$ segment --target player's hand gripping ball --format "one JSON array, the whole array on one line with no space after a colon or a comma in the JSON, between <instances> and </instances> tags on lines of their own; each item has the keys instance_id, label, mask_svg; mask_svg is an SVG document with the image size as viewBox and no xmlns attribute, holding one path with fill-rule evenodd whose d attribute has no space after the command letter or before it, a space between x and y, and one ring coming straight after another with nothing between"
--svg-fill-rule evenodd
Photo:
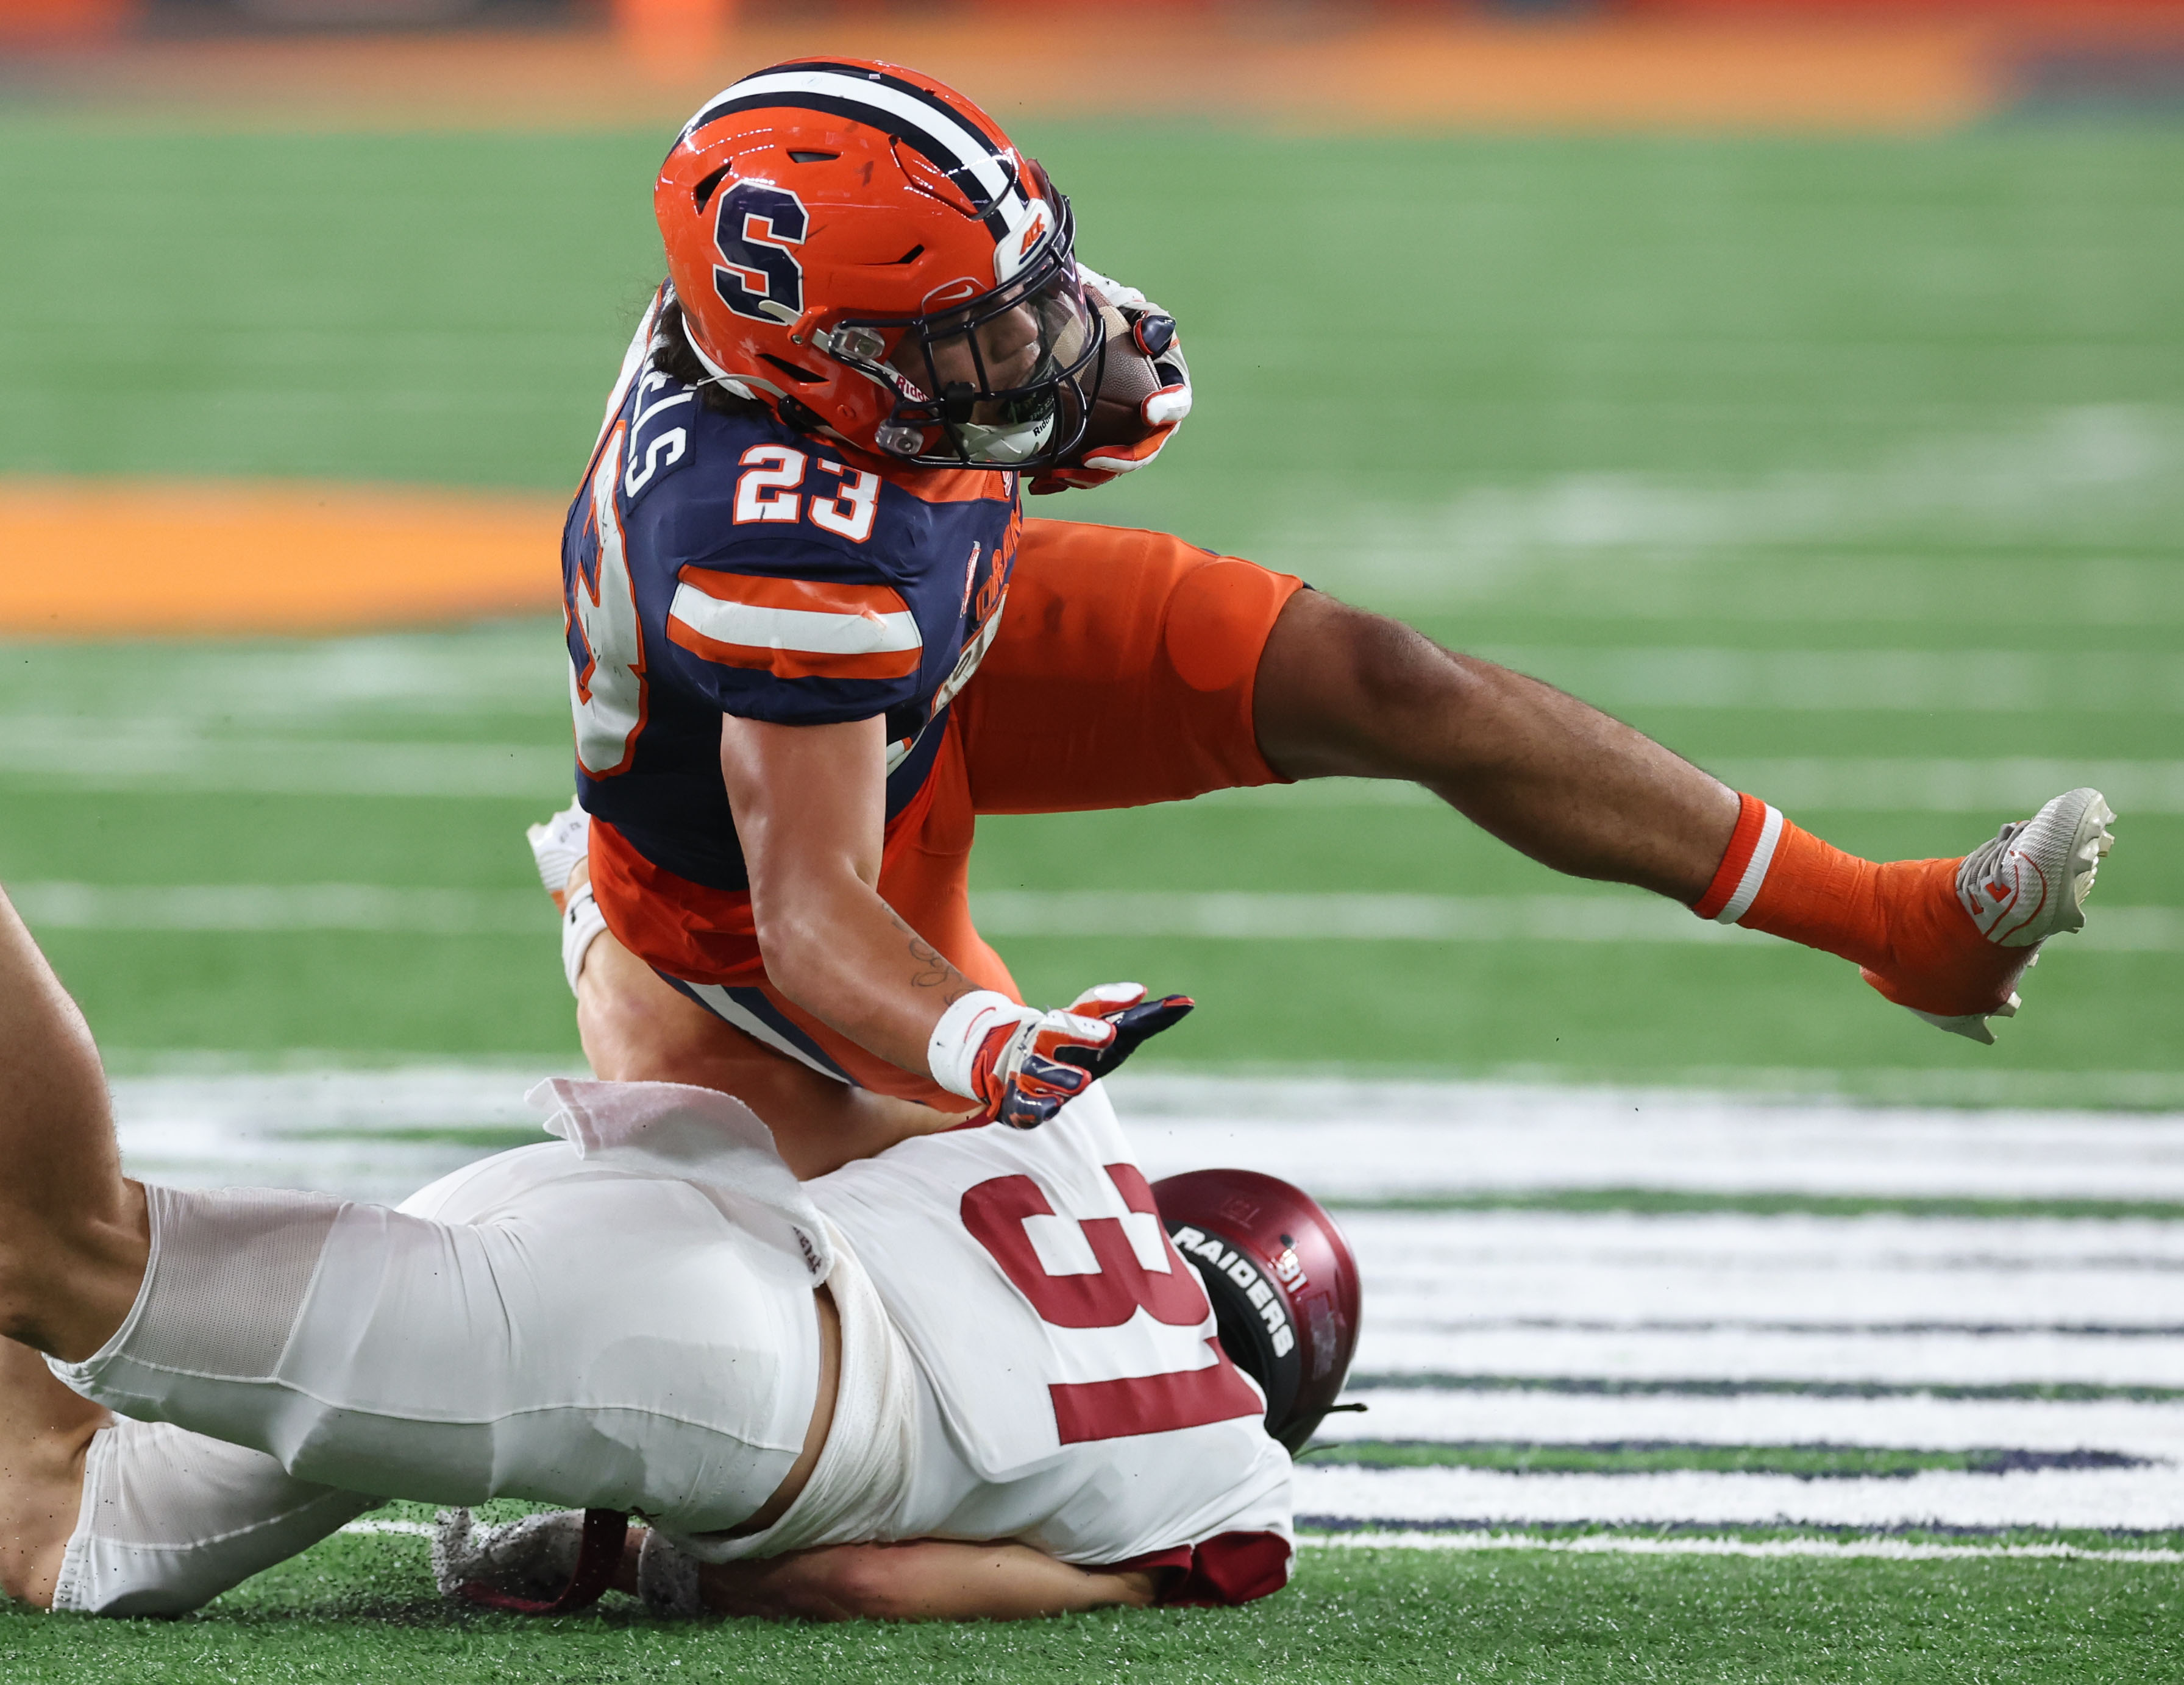
<instances>
[{"instance_id":1,"label":"player's hand gripping ball","mask_svg":"<svg viewBox=\"0 0 2184 1685\"><path fill-rule=\"evenodd\" d=\"M1073 459L1035 476L1029 484L1034 494L1095 487L1153 461L1191 409L1190 378L1174 320L1135 290L1079 265L1078 277L1103 318L1106 339L1094 372L1086 431Z\"/></svg>"},{"instance_id":2,"label":"player's hand gripping ball","mask_svg":"<svg viewBox=\"0 0 2184 1685\"><path fill-rule=\"evenodd\" d=\"M989 1119L1027 1130L1045 1122L1094 1080L1115 1070L1146 1039L1173 1026L1194 1009L1188 997L1171 996L1149 1000L1142 985L1118 982L1089 989L1065 1009L1043 1011L1019 1004L993 991L978 991L953 1004L935 1028L928 1049L931 1074L943 1087L980 1104Z\"/></svg>"}]
</instances>

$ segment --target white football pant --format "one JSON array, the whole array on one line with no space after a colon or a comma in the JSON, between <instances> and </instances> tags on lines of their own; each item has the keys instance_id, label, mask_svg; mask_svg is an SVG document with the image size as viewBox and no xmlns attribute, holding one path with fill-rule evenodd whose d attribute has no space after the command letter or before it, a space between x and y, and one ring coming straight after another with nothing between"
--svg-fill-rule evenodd
<instances>
[{"instance_id":1,"label":"white football pant","mask_svg":"<svg viewBox=\"0 0 2184 1685\"><path fill-rule=\"evenodd\" d=\"M149 1188L153 1251L138 1300L113 1340L83 1364L51 1365L74 1389L130 1418L94 1439L78 1532L70 1543L58 1607L113 1613L180 1612L307 1545L385 1496L468 1506L497 1495L638 1511L683 1535L738 1526L777 1489L800 1454L816 1399L821 1347L811 1277L787 1224L728 1215L701 1187L584 1163L566 1143L545 1143L469 1165L392 1210L296 1192ZM845 1250L836 1257L836 1298L866 1301L872 1291Z\"/></svg>"}]
</instances>

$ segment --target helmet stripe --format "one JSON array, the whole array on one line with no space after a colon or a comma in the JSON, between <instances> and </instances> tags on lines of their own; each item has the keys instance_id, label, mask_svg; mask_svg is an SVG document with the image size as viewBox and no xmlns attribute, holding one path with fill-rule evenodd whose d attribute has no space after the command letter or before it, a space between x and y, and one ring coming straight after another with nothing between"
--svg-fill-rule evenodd
<instances>
[{"instance_id":1,"label":"helmet stripe","mask_svg":"<svg viewBox=\"0 0 2184 1685\"><path fill-rule=\"evenodd\" d=\"M1003 164L992 142L971 126L944 103L911 84L829 67L764 71L729 86L702 109L683 131L683 140L716 119L744 110L783 106L816 110L866 124L908 142L964 187L983 209L995 205L1013 192L1021 202L1028 198L1022 186Z\"/></svg>"},{"instance_id":2,"label":"helmet stripe","mask_svg":"<svg viewBox=\"0 0 2184 1685\"><path fill-rule=\"evenodd\" d=\"M947 120L975 135L989 152L999 154L1010 150L1009 140L973 106L968 113L951 104L929 87L856 61L826 62L813 61L792 67L808 71L824 71L846 75L864 86L882 86L900 92L943 114Z\"/></svg>"}]
</instances>

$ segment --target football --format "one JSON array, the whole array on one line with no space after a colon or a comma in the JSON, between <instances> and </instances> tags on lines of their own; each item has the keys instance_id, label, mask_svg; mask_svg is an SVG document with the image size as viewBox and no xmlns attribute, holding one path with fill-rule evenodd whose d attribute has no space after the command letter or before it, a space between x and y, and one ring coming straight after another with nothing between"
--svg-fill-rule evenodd
<instances>
[{"instance_id":1,"label":"football","mask_svg":"<svg viewBox=\"0 0 2184 1685\"><path fill-rule=\"evenodd\" d=\"M1144 419L1144 401L1167 382L1136 338L1130 320L1112 305L1101 304L1106 340L1093 372L1098 384L1090 395L1090 412L1078 454L1102 447L1126 446L1138 442L1156 430ZM1167 324L1164 335L1156 341L1164 350L1174 335L1173 322L1156 314L1145 321Z\"/></svg>"}]
</instances>

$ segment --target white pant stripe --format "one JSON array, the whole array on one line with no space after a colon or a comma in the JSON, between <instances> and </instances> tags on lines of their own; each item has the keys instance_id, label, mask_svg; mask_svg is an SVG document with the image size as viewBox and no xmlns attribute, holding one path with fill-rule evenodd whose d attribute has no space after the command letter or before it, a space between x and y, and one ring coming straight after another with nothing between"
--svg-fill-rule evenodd
<instances>
[{"instance_id":1,"label":"white pant stripe","mask_svg":"<svg viewBox=\"0 0 2184 1685\"><path fill-rule=\"evenodd\" d=\"M725 985L688 984L689 988L710 1009L738 1029L777 1051L792 1058L823 1076L838 1082L844 1080L839 1073L825 1066L735 1000Z\"/></svg>"}]
</instances>

